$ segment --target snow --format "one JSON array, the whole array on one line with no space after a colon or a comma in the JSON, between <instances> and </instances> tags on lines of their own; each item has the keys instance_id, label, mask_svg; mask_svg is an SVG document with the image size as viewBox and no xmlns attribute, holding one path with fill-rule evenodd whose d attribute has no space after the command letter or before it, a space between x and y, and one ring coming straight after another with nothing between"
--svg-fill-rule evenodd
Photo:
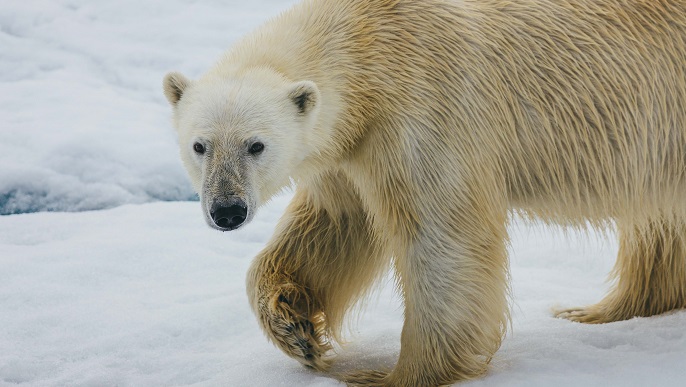
<instances>
[{"instance_id":1,"label":"snow","mask_svg":"<svg viewBox=\"0 0 686 387\"><path fill-rule=\"evenodd\" d=\"M268 343L250 310L244 288L246 271L251 259L265 244L290 197L286 194L264 208L250 225L236 232L222 233L206 227L197 202L129 205L102 211L71 213L39 213L0 217L0 383L32 386L175 385L224 386L334 386L341 385L326 375L309 371ZM553 318L549 309L555 305L584 305L599 300L608 286L603 281L613 262L617 244L606 239L515 223L512 227L513 326L485 377L462 386L564 386L569 385L682 386L686 353L686 313L681 312L602 325L585 325ZM386 279L348 331L348 343L340 349L334 371L392 366L398 354L403 312L391 280Z\"/></svg>"},{"instance_id":2,"label":"snow","mask_svg":"<svg viewBox=\"0 0 686 387\"><path fill-rule=\"evenodd\" d=\"M175 134L170 124L170 109L162 94L161 81L166 71L177 70L196 78L235 40L268 17L289 6L293 1L262 0L251 2L225 1L205 1L123 0L114 2L79 0L34 0L30 1L4 1L0 10L0 184L0 215L38 211L78 211L108 208L127 203L141 203L156 200L187 200L195 198L179 160Z\"/></svg>"},{"instance_id":3,"label":"snow","mask_svg":"<svg viewBox=\"0 0 686 387\"><path fill-rule=\"evenodd\" d=\"M0 213L98 210L81 212L47 212L0 216L0 385L51 386L144 386L167 385L225 386L340 386L327 375L308 371L267 342L249 308L245 291L245 273L252 257L265 245L291 196L280 196L259 212L254 222L237 232L221 233L206 227L197 202L160 202L195 198L179 161L169 109L161 91L161 79L167 71L178 70L193 78L203 73L232 42L270 16L289 6L294 1L269 0L240 1L122 0L116 2L75 0L4 1L0 18ZM618 248L613 236L588 235L514 222L511 227L512 327L486 376L461 386L614 386L682 386L686 359L686 311L602 325L582 325L551 317L552 306L579 306L599 301L609 286L604 282ZM392 366L398 355L403 309L388 277L350 326L347 345L339 349L334 371Z\"/></svg>"}]
</instances>

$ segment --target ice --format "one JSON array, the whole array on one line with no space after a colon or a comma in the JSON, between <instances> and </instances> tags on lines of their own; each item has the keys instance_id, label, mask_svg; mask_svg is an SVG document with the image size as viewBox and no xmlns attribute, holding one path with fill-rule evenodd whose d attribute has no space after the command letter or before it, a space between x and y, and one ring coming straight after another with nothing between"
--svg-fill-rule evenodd
<instances>
[{"instance_id":1,"label":"ice","mask_svg":"<svg viewBox=\"0 0 686 387\"><path fill-rule=\"evenodd\" d=\"M245 295L245 274L252 257L265 245L291 196L285 194L258 213L254 222L237 232L223 233L210 229L204 222L198 203L158 203L122 206L109 210L74 213L42 213L0 216L0 384L35 386L170 385L231 386L340 386L330 375L311 372L273 347L260 332ZM603 325L584 325L554 318L549 310L555 305L576 306L597 302L608 288L604 281L618 249L612 238L572 233L514 222L512 232L513 325L487 375L463 386L646 386L682 386L686 352L686 312L678 312ZM403 311L391 278L386 278L367 304L348 325L347 344L339 349L334 371L392 366L397 359Z\"/></svg>"},{"instance_id":2,"label":"ice","mask_svg":"<svg viewBox=\"0 0 686 387\"><path fill-rule=\"evenodd\" d=\"M192 200L196 198L186 178L179 159L175 133L170 124L170 109L162 94L161 81L166 72L177 69L194 78L206 70L235 39L293 3L288 1L258 1L249 3L234 1L119 1L37 0L28 2L5 1L0 12L0 196L0 215L40 211L78 211L108 208L127 203L140 203L158 200Z\"/></svg>"}]
</instances>

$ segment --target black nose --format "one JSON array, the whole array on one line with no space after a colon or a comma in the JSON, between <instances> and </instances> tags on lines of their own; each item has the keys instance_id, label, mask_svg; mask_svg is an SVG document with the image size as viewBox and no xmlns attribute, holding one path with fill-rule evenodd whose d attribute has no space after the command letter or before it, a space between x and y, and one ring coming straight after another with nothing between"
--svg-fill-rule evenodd
<instances>
[{"instance_id":1,"label":"black nose","mask_svg":"<svg viewBox=\"0 0 686 387\"><path fill-rule=\"evenodd\" d=\"M223 206L219 204L214 204L210 215L216 226L220 227L220 228L232 230L237 228L245 222L247 215L247 206L242 200L238 199L232 204L227 206Z\"/></svg>"}]
</instances>

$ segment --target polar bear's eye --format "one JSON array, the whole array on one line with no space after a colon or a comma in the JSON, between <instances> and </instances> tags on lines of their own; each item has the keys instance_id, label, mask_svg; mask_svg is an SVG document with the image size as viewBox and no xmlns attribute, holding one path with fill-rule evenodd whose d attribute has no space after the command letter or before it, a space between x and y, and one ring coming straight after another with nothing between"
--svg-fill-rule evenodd
<instances>
[{"instance_id":1,"label":"polar bear's eye","mask_svg":"<svg viewBox=\"0 0 686 387\"><path fill-rule=\"evenodd\" d=\"M260 142L255 142L250 146L249 151L250 154L255 155L260 154L264 149L264 144Z\"/></svg>"},{"instance_id":2,"label":"polar bear's eye","mask_svg":"<svg viewBox=\"0 0 686 387\"><path fill-rule=\"evenodd\" d=\"M194 151L199 154L201 155L205 153L205 147L201 144L197 142L193 145L193 147Z\"/></svg>"}]
</instances>

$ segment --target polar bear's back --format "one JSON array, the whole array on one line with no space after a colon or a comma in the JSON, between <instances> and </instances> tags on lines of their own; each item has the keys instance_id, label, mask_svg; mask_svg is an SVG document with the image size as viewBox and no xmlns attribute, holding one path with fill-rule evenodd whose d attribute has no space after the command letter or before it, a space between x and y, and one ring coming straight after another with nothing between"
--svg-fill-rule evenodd
<instances>
[{"instance_id":1,"label":"polar bear's back","mask_svg":"<svg viewBox=\"0 0 686 387\"><path fill-rule=\"evenodd\" d=\"M432 150L430 165L441 167L446 175L489 177L505 184L512 206L564 223L657 212L666 208L682 210L686 145L686 1L528 0L509 2L486 0L339 0L307 0L267 24L230 51L214 72L239 72L247 66L269 66L291 79L311 79L321 87L324 102L330 101L341 152L349 150L374 127L384 123L395 138L413 138L415 149L429 148L438 141L451 144L442 151Z\"/></svg>"}]
</instances>

